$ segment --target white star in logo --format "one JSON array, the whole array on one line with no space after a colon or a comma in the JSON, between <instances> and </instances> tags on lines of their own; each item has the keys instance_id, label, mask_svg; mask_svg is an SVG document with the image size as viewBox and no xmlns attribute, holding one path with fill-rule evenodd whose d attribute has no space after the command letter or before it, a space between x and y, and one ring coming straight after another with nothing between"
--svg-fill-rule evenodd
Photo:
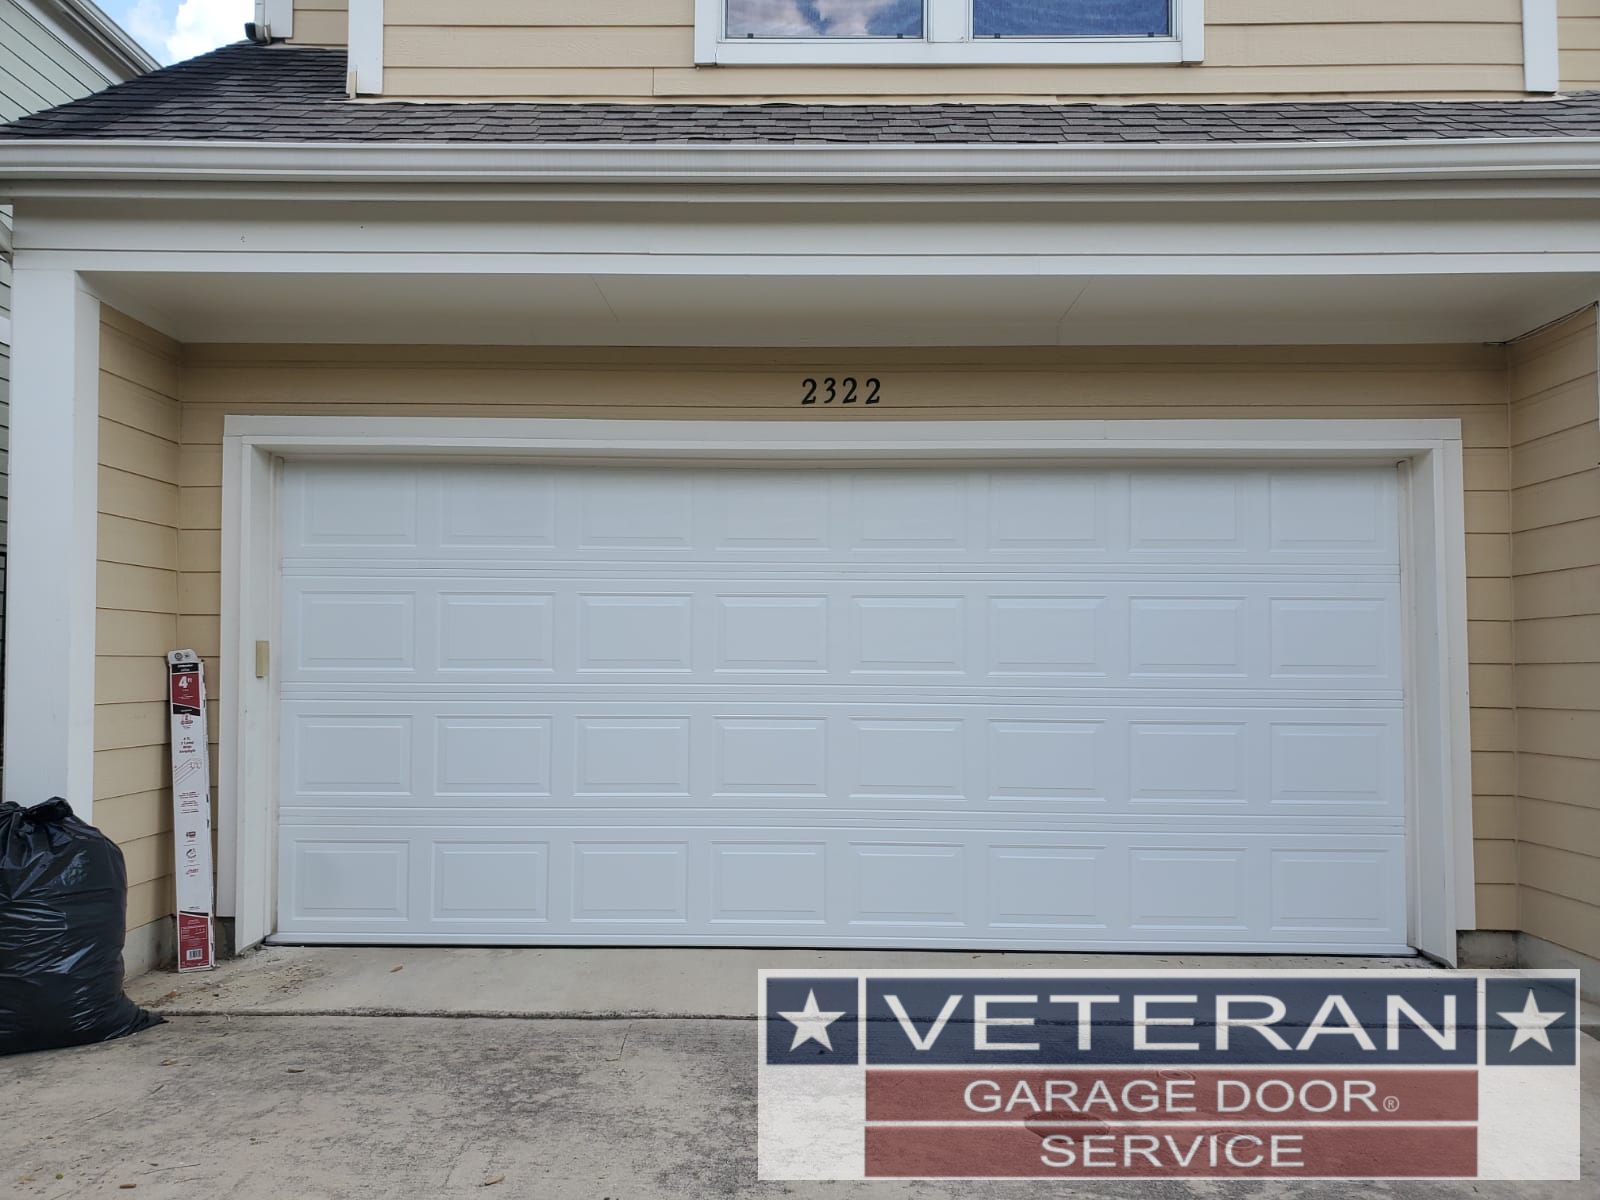
<instances>
[{"instance_id":1,"label":"white star in logo","mask_svg":"<svg viewBox=\"0 0 1600 1200\"><path fill-rule=\"evenodd\" d=\"M828 1026L842 1016L843 1012L825 1012L820 1009L813 989L808 994L806 1005L802 1010L794 1012L782 1012L778 1014L795 1026L795 1035L790 1048L791 1052L809 1041L817 1041L829 1051L833 1049L828 1032Z\"/></svg>"},{"instance_id":2,"label":"white star in logo","mask_svg":"<svg viewBox=\"0 0 1600 1200\"><path fill-rule=\"evenodd\" d=\"M1539 1010L1534 993L1530 988L1527 994L1524 1007L1519 1011L1501 1012L1497 1014L1517 1029L1509 1050L1515 1050L1525 1042L1535 1041L1548 1051L1553 1050L1547 1031L1548 1026L1565 1014L1559 1011L1545 1013Z\"/></svg>"}]
</instances>

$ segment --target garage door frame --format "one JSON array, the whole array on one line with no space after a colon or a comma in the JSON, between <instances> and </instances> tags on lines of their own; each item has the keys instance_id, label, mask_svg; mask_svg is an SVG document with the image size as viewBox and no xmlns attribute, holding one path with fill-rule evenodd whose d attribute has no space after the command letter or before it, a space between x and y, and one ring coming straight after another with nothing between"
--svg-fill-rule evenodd
<instances>
[{"instance_id":1,"label":"garage door frame","mask_svg":"<svg viewBox=\"0 0 1600 1200\"><path fill-rule=\"evenodd\" d=\"M544 463L845 465L938 463L970 466L1049 462L1239 464L1274 462L1397 465L1401 473L1402 589L1406 701L1406 834L1408 942L1434 958L1453 963L1457 930L1474 927L1467 667L1465 536L1459 420L1296 420L713 422L496 418L476 419L280 416L229 416L224 429L222 609L219 732L219 913L234 917L236 945L248 947L272 934L276 918L277 687L274 670L257 677L257 643L277 638L279 593L277 557L280 465L289 458L390 458Z\"/></svg>"}]
</instances>

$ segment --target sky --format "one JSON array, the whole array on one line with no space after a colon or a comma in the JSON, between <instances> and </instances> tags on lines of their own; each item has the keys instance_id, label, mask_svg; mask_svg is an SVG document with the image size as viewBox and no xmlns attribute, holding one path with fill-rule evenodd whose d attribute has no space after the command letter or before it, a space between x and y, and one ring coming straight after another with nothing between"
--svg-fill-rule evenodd
<instances>
[{"instance_id":1,"label":"sky","mask_svg":"<svg viewBox=\"0 0 1600 1200\"><path fill-rule=\"evenodd\" d=\"M164 64L178 62L226 44L242 40L244 24L255 17L254 0L98 0L100 7Z\"/></svg>"}]
</instances>

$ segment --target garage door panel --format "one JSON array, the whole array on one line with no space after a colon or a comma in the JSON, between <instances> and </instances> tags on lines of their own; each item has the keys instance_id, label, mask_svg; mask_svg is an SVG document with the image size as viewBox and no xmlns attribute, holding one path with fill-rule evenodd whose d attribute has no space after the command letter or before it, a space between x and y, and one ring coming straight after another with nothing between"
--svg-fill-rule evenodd
<instances>
[{"instance_id":1,"label":"garage door panel","mask_svg":"<svg viewBox=\"0 0 1600 1200\"><path fill-rule=\"evenodd\" d=\"M1142 948L1396 950L1404 944L1404 769L1397 477L1393 469L1285 467L818 470L577 468L313 462L285 471L280 776L280 936L298 940Z\"/></svg>"},{"instance_id":2,"label":"garage door panel","mask_svg":"<svg viewBox=\"0 0 1600 1200\"><path fill-rule=\"evenodd\" d=\"M396 698L384 701L296 701L285 705L286 810L331 805L451 810L488 807L604 810L734 809L772 817L800 811L921 814L1021 812L1132 817L1195 814L1400 820L1403 815L1403 711L1399 708L1294 708L1282 706L1159 708L1106 701L1089 704L898 704L698 702L661 706L571 700L472 702Z\"/></svg>"},{"instance_id":3,"label":"garage door panel","mask_svg":"<svg viewBox=\"0 0 1600 1200\"><path fill-rule=\"evenodd\" d=\"M1078 463L1068 469L718 470L576 467L341 464L291 469L284 486L285 562L389 560L397 548L452 562L613 562L622 550L632 561L729 563L906 561L920 554L943 564L996 562L1092 566L1115 564L1391 566L1398 560L1395 471L1384 468L1100 468Z\"/></svg>"},{"instance_id":4,"label":"garage door panel","mask_svg":"<svg viewBox=\"0 0 1600 1200\"><path fill-rule=\"evenodd\" d=\"M292 574L285 579L285 685L383 682L517 684L538 688L606 681L673 690L689 684L812 686L1075 686L1288 690L1380 701L1401 696L1399 575L1305 581L1253 577L1241 579L1046 581L1015 577L924 580L617 578L587 588L552 572L525 580L409 575Z\"/></svg>"},{"instance_id":5,"label":"garage door panel","mask_svg":"<svg viewBox=\"0 0 1600 1200\"><path fill-rule=\"evenodd\" d=\"M551 943L682 944L984 944L1038 947L1080 940L1133 949L1182 944L1200 948L1271 949L1293 944L1337 950L1401 949L1405 935L1393 903L1404 886L1402 837L1135 832L1065 834L1018 830L1001 837L975 830L870 828L821 834L813 830L723 828L709 839L701 827L643 827L626 836L592 824L553 828L531 838L525 829L488 826L464 832L420 829L379 841L358 826L286 827L284 871L294 897L281 916L285 932L306 940L358 938L380 942L511 942L532 936Z\"/></svg>"}]
</instances>

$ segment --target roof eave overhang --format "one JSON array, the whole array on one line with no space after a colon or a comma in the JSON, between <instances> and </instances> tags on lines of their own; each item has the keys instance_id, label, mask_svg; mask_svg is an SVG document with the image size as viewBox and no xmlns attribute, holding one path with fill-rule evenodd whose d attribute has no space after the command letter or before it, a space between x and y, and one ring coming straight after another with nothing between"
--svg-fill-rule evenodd
<instances>
[{"instance_id":1,"label":"roof eave overhang","mask_svg":"<svg viewBox=\"0 0 1600 1200\"><path fill-rule=\"evenodd\" d=\"M1600 137L1237 144L723 144L285 143L124 139L0 140L0 197L7 199L75 191L83 184L201 184L482 185L588 183L948 185L1206 184L1558 180L1600 180Z\"/></svg>"},{"instance_id":2,"label":"roof eave overhang","mask_svg":"<svg viewBox=\"0 0 1600 1200\"><path fill-rule=\"evenodd\" d=\"M115 79L124 81L159 70L161 65L126 31L93 3L85 3L80 0L26 0L25 5L40 19L52 25L82 53L101 62Z\"/></svg>"}]
</instances>

